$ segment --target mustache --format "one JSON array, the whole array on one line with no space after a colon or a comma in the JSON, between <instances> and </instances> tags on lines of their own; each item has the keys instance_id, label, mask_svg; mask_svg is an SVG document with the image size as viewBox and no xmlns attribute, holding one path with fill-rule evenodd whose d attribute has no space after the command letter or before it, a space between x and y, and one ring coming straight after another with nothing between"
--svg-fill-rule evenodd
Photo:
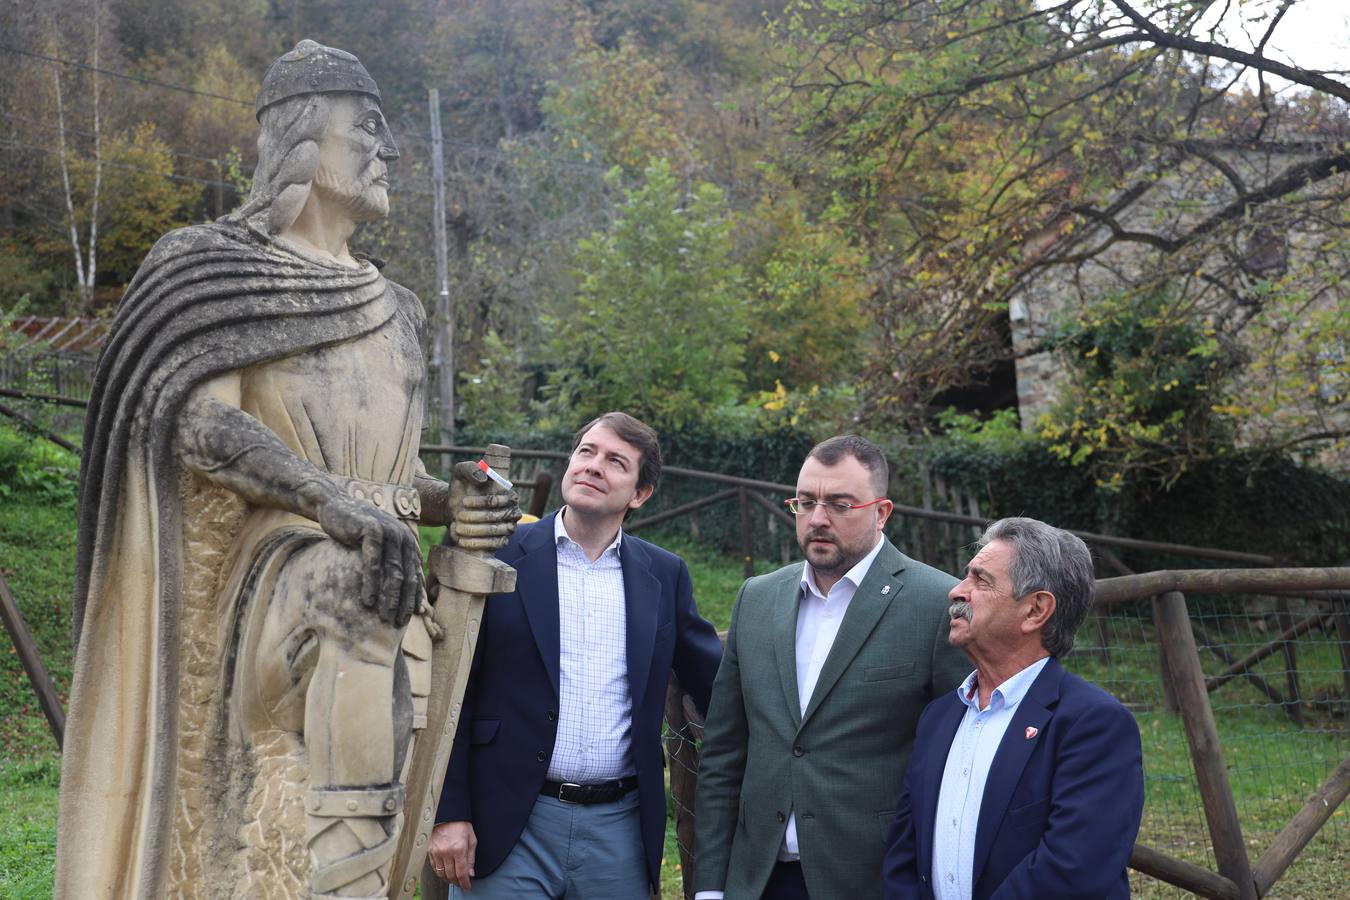
<instances>
[{"instance_id":1,"label":"mustache","mask_svg":"<svg viewBox=\"0 0 1350 900\"><path fill-rule=\"evenodd\" d=\"M972 605L967 601L962 601L958 600L951 603L949 607L949 613L950 619L954 621L959 618L970 622L972 618Z\"/></svg>"},{"instance_id":2,"label":"mustache","mask_svg":"<svg viewBox=\"0 0 1350 900\"><path fill-rule=\"evenodd\" d=\"M327 167L321 164L316 171L313 180L315 185L344 194L361 194L376 181L381 179L388 180L388 168L378 160L374 160L352 179L345 179L336 175Z\"/></svg>"},{"instance_id":3,"label":"mustache","mask_svg":"<svg viewBox=\"0 0 1350 900\"><path fill-rule=\"evenodd\" d=\"M809 542L813 540L822 540L837 544L836 537L827 531L820 529L810 529L805 536L805 542Z\"/></svg>"}]
</instances>

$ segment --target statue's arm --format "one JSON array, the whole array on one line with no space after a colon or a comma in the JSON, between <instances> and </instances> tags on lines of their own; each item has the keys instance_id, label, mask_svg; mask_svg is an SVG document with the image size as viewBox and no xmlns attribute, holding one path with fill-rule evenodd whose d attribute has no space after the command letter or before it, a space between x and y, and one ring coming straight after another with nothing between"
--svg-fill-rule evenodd
<instances>
[{"instance_id":1,"label":"statue's arm","mask_svg":"<svg viewBox=\"0 0 1350 900\"><path fill-rule=\"evenodd\" d=\"M420 523L429 526L449 526L453 520L453 514L450 504L450 484L432 476L427 472L420 458L417 462L413 480L414 486L419 495L421 507Z\"/></svg>"},{"instance_id":2,"label":"statue's arm","mask_svg":"<svg viewBox=\"0 0 1350 900\"><path fill-rule=\"evenodd\" d=\"M464 549L495 552L508 542L520 517L517 494L496 485L471 462L462 462L456 465L452 482L445 482L430 475L419 459L414 477L414 486L418 491L422 507L421 524L448 527L451 543Z\"/></svg>"},{"instance_id":3,"label":"statue's arm","mask_svg":"<svg viewBox=\"0 0 1350 900\"><path fill-rule=\"evenodd\" d=\"M200 476L241 496L251 504L281 509L315 521L332 539L360 551L363 582L361 600L366 607L377 609L382 618L400 627L408 621L421 595L421 560L415 536L401 521L371 504L345 495L328 475L294 453L264 424L240 409L241 383L237 372L211 381L194 390L177 420L176 444L183 463Z\"/></svg>"}]
</instances>

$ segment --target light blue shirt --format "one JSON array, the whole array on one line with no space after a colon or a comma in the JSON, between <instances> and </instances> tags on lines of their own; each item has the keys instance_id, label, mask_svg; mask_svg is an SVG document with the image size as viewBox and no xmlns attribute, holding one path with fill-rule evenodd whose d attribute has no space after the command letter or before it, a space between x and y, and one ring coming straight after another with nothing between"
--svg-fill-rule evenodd
<instances>
[{"instance_id":1,"label":"light blue shirt","mask_svg":"<svg viewBox=\"0 0 1350 900\"><path fill-rule=\"evenodd\" d=\"M627 671L627 639L625 591L621 558L622 530L593 563L566 531L563 508L554 519L554 536L557 547L557 572L560 637L559 698L557 735L547 775L550 780L586 784L616 779L635 772L631 749L632 701Z\"/></svg>"},{"instance_id":2,"label":"light blue shirt","mask_svg":"<svg viewBox=\"0 0 1350 900\"><path fill-rule=\"evenodd\" d=\"M973 866L977 827L986 781L997 750L1019 704L1048 661L1047 656L1025 668L995 688L985 709L980 710L976 671L972 672L957 689L958 696L966 709L949 750L940 787L933 837L932 886L936 900L971 900L973 889Z\"/></svg>"}]
</instances>

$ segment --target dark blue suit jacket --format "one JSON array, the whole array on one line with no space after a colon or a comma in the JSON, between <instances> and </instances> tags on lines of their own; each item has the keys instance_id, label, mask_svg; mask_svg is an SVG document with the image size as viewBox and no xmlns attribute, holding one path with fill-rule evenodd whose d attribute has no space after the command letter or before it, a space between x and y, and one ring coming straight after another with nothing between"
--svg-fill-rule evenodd
<instances>
[{"instance_id":1,"label":"dark blue suit jacket","mask_svg":"<svg viewBox=\"0 0 1350 900\"><path fill-rule=\"evenodd\" d=\"M519 528L498 557L518 570L516 591L488 598L458 728L437 813L437 822L468 820L473 823L478 843L474 870L479 878L495 872L519 838L543 785L556 739L559 702L560 624L554 514ZM715 629L696 612L689 572L680 557L625 533L620 551L625 592L628 678L633 702L631 742L638 783L641 828L651 884L657 884L665 830L664 757L660 740L668 676L672 669L701 712L705 712L722 651Z\"/></svg>"},{"instance_id":2,"label":"dark blue suit jacket","mask_svg":"<svg viewBox=\"0 0 1350 900\"><path fill-rule=\"evenodd\" d=\"M1108 693L1066 671L1051 658L1018 706L991 764L978 818L973 866L973 898L1129 898L1126 866L1138 831L1144 800L1141 743L1134 716ZM883 868L883 894L886 900L932 898L931 871L936 807L948 752L966 708L953 691L929 704L920 720L904 779L905 789L889 832ZM1038 729L1030 738L1026 729Z\"/></svg>"}]
</instances>

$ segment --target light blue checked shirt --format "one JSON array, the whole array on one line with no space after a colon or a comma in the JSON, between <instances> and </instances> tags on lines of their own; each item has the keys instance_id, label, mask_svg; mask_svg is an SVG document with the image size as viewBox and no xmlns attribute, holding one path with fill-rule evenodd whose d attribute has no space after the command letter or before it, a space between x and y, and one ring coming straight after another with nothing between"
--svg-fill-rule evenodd
<instances>
[{"instance_id":1,"label":"light blue checked shirt","mask_svg":"<svg viewBox=\"0 0 1350 900\"><path fill-rule=\"evenodd\" d=\"M549 780L585 784L620 778L635 773L631 750L631 692L627 673L625 592L620 554L622 530L594 562L589 561L582 547L569 537L564 522L565 507L555 518L560 631L559 708L557 735L547 775Z\"/></svg>"},{"instance_id":2,"label":"light blue checked shirt","mask_svg":"<svg viewBox=\"0 0 1350 900\"><path fill-rule=\"evenodd\" d=\"M998 747L1013 717L1014 711L1048 661L1048 656L1030 665L1008 679L992 692L988 707L983 710L978 707L977 673L972 672L956 690L966 710L949 749L940 788L933 838L932 883L935 900L971 900L973 888L973 861L977 827L986 781Z\"/></svg>"}]
</instances>

